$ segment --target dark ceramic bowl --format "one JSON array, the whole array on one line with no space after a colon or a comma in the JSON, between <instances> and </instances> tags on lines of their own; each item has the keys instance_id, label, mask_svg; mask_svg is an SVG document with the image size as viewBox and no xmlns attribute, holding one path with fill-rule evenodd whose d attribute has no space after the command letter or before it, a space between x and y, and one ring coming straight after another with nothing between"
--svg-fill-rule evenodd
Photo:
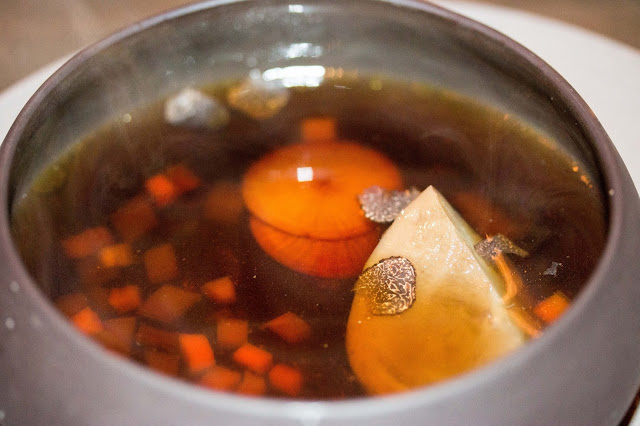
<instances>
[{"instance_id":1,"label":"dark ceramic bowl","mask_svg":"<svg viewBox=\"0 0 640 426\"><path fill-rule=\"evenodd\" d=\"M515 42L475 22L429 4L410 0L368 1L364 0L238 1L218 0L190 6L137 24L79 53L50 78L27 104L2 145L0 160L0 371L0 422L7 424L294 424L614 424L622 418L640 384L640 263L636 258L640 250L640 201L628 174L609 138L586 104L552 68ZM295 65L320 65L357 69L441 86L502 109L550 135L588 167L607 202L608 241L596 269L570 309L545 335L493 364L435 386L385 397L337 402L304 402L247 398L207 391L154 373L113 356L74 330L28 273L17 252L10 231L10 212L37 174L66 147L108 119L186 86L246 75L253 68L266 69Z\"/></svg>"}]
</instances>

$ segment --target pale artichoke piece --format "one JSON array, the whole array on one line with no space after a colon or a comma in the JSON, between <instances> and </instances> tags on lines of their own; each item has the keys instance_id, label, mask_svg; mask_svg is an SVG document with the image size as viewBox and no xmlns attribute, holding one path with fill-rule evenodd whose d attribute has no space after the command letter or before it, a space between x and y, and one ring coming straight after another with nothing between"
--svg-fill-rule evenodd
<instances>
[{"instance_id":1,"label":"pale artichoke piece","mask_svg":"<svg viewBox=\"0 0 640 426\"><path fill-rule=\"evenodd\" d=\"M251 76L229 89L227 95L227 102L231 108L238 110L251 117L257 120L261 120L271 118L280 112L280 110L286 106L289 100L290 94L287 88L283 86L280 81L266 81L261 77Z\"/></svg>"},{"instance_id":2,"label":"pale artichoke piece","mask_svg":"<svg viewBox=\"0 0 640 426\"><path fill-rule=\"evenodd\" d=\"M410 307L393 315L379 315L372 306L376 292L371 291L371 283L356 283L355 295L347 326L346 345L350 363L357 377L370 393L379 394L402 391L440 381L483 365L517 348L525 342L525 336L513 322L499 295L504 284L499 274L475 251L474 245L482 240L435 188L429 187L404 209L383 236L365 266L365 270L385 259L399 257L407 259L415 270L415 299ZM380 280L379 285L385 285L384 280Z\"/></svg>"},{"instance_id":3,"label":"pale artichoke piece","mask_svg":"<svg viewBox=\"0 0 640 426\"><path fill-rule=\"evenodd\" d=\"M215 130L226 126L229 120L229 114L226 108L216 99L192 88L185 88L167 100L164 106L164 117L167 123L176 126L180 126L192 128L206 128Z\"/></svg>"}]
</instances>

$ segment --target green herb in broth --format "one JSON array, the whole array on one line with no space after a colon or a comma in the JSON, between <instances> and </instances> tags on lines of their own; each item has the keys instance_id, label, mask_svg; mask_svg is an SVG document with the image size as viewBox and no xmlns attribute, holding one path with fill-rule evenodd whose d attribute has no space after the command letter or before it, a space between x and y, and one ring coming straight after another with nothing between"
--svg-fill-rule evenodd
<instances>
[{"instance_id":1,"label":"green herb in broth","mask_svg":"<svg viewBox=\"0 0 640 426\"><path fill-rule=\"evenodd\" d=\"M173 126L164 121L164 101L128 113L127 120L118 118L81 141L43 172L13 213L13 233L30 272L66 315L101 343L143 365L209 387L248 394L309 399L356 398L367 394L349 366L344 339L357 273L347 277L315 276L286 266L264 251L251 228L256 215L247 209L241 186L248 168L277 151L303 143L300 129L307 118L328 117L335 123L336 138L382 155L399 171L403 188L435 186L480 236L502 234L530 255L510 257L510 265L524 283L510 302L540 328L546 321L534 313L539 303L560 292L570 300L577 294L593 269L605 241L604 205L598 189L592 187L572 158L522 122L460 96L426 86L364 77L325 80L318 88L288 88L288 99L272 117L256 119L226 104L228 92L236 83L199 89L228 109L226 124L209 127ZM149 188L150 178L168 175L177 164L192 173L199 185L172 196L171 201L161 207ZM70 258L61 243L90 230L102 229L110 236L86 257ZM125 245L131 258L107 268L102 264L103 248ZM372 249L386 225L370 224L376 235ZM313 247L303 236L293 235L300 247ZM337 248L345 246L339 238L332 240Z\"/></svg>"}]
</instances>

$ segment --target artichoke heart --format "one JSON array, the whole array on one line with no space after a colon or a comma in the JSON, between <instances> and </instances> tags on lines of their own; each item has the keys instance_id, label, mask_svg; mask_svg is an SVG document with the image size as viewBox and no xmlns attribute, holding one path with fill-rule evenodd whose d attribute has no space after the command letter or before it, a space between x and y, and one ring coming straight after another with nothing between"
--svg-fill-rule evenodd
<instances>
[{"instance_id":1,"label":"artichoke heart","mask_svg":"<svg viewBox=\"0 0 640 426\"><path fill-rule=\"evenodd\" d=\"M380 394L401 391L443 380L487 363L515 349L524 343L526 337L512 321L499 295L503 291L504 283L501 277L473 248L482 239L465 221L436 189L430 186L405 208L385 233L365 265L365 270L354 287L355 294L347 326L346 345L350 363L357 377L371 394Z\"/></svg>"}]
</instances>

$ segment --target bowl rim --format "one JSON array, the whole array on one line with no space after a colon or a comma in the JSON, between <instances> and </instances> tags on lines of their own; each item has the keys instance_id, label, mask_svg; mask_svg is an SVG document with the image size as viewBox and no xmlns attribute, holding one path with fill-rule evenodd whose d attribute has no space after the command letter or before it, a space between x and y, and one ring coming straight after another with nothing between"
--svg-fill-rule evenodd
<instances>
[{"instance_id":1,"label":"bowl rim","mask_svg":"<svg viewBox=\"0 0 640 426\"><path fill-rule=\"evenodd\" d=\"M542 338L532 340L521 348L486 365L436 384L404 392L381 396L332 401L309 401L268 398L252 398L199 388L193 385L152 371L127 360L122 360L104 351L100 345L78 333L37 286L26 270L14 244L10 231L9 194L9 176L18 141L38 108L65 78L88 59L99 54L105 49L133 35L177 18L226 5L252 2L252 0L207 0L176 8L132 24L85 48L73 56L45 81L20 112L0 147L0 241L8 250L7 264L17 266L16 273L21 286L39 309L68 339L96 361L125 372L133 380L139 380L175 398L196 402L212 409L220 409L230 412L245 413L249 402L252 414L275 418L283 417L312 420L322 418L356 418L361 416L400 411L451 397L490 382L527 363L553 341L560 339L569 327L590 309L614 260L615 253L624 231L622 224L626 200L619 194L624 194L625 184L615 148L598 120L582 98L562 76L534 53L505 35L485 25L438 5L420 0L368 0L369 1L429 15L451 22L518 56L530 67L539 71L539 78L554 88L561 103L571 107L573 116L580 120L579 125L595 142L590 147L598 160L608 211L608 229L605 247L593 272L565 315L546 330ZM290 3L280 0L264 2L269 5ZM367 0L350 0L366 4ZM299 2L309 4L311 0L303 0Z\"/></svg>"}]
</instances>

